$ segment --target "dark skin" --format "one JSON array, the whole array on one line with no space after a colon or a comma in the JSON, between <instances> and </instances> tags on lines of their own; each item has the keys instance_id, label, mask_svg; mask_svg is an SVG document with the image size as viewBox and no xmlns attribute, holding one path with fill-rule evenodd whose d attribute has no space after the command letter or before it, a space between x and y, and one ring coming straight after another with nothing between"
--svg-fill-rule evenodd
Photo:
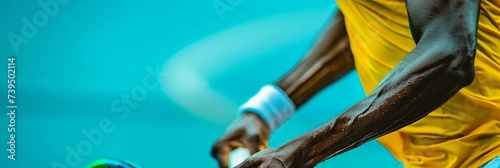
<instances>
[{"instance_id":1,"label":"dark skin","mask_svg":"<svg viewBox=\"0 0 500 168\"><path fill-rule=\"evenodd\" d=\"M348 38L342 14L339 11L332 19L319 40L312 51L302 60L292 70L275 84L284 90L298 108L318 92L341 77L354 68L354 61L349 46ZM270 134L269 129L265 123L259 116L254 113L245 113L233 121L222 136L214 145L212 149L212 156L216 158L221 168L228 168L228 155L234 148L243 147L249 149L250 153L254 154L268 147L268 141Z\"/></svg>"},{"instance_id":2,"label":"dark skin","mask_svg":"<svg viewBox=\"0 0 500 168\"><path fill-rule=\"evenodd\" d=\"M422 118L443 104L453 96L462 88L470 84L474 78L474 60L477 41L477 29L480 0L407 0L407 8L411 30L416 46L381 82L370 95L344 112L339 116L318 128L294 139L280 147L268 149L255 154L237 167L242 168L292 167L313 167L320 162L361 145L366 142L401 128ZM309 98L305 92L321 90L308 88L296 89L289 86L324 86L319 84L285 84L286 77L277 83L299 106ZM214 147L213 153L216 158L223 154L219 149L222 143L218 141ZM300 94L302 89L302 96L293 97L293 93ZM332 72L327 78L335 78ZM289 80L293 83L293 78Z\"/></svg>"}]
</instances>

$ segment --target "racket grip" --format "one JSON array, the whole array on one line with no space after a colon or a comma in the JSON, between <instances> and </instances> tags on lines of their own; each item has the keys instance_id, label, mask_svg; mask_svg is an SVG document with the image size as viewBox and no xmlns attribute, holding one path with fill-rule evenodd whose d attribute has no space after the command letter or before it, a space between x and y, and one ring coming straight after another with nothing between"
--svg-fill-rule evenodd
<instances>
[{"instance_id":1,"label":"racket grip","mask_svg":"<svg viewBox=\"0 0 500 168\"><path fill-rule=\"evenodd\" d=\"M246 158L250 157L251 155L248 149L244 148L237 148L235 149L229 153L229 164L228 162L229 168L232 168L243 162Z\"/></svg>"}]
</instances>

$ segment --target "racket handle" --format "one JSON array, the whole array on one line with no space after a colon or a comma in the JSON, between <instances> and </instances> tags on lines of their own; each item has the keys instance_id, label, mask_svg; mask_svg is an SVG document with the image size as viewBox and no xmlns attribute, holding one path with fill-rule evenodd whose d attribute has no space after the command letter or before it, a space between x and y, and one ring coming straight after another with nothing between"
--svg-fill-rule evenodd
<instances>
[{"instance_id":1,"label":"racket handle","mask_svg":"<svg viewBox=\"0 0 500 168\"><path fill-rule=\"evenodd\" d=\"M229 168L232 168L243 162L246 158L250 157L251 155L248 149L244 148L237 148L235 149L229 153L229 164L228 162Z\"/></svg>"}]
</instances>

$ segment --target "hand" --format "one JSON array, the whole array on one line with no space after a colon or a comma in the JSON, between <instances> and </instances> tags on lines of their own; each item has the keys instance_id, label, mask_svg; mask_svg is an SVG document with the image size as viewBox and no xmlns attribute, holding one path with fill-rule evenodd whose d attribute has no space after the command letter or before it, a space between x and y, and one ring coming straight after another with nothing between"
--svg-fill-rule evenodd
<instances>
[{"instance_id":1,"label":"hand","mask_svg":"<svg viewBox=\"0 0 500 168\"><path fill-rule=\"evenodd\" d=\"M228 156L231 151L236 148L241 147L249 149L249 150L252 155L264 149L268 148L268 141L270 133L268 126L266 124L257 114L248 112L242 115L233 121L227 128L225 132L217 142L213 145L211 153L214 158L218 160L220 168L228 168Z\"/></svg>"},{"instance_id":2,"label":"hand","mask_svg":"<svg viewBox=\"0 0 500 168\"><path fill-rule=\"evenodd\" d=\"M293 158L294 150L282 148L274 148L270 149L267 149L257 153L244 161L244 162L234 168L287 168L291 167L292 163L294 160ZM299 167L296 165L294 165L294 167Z\"/></svg>"}]
</instances>

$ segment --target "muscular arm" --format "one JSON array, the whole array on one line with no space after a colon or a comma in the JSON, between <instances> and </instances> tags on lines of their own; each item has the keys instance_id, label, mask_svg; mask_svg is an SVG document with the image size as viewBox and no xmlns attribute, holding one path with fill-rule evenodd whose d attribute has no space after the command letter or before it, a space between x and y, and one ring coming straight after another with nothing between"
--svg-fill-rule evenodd
<instances>
[{"instance_id":1,"label":"muscular arm","mask_svg":"<svg viewBox=\"0 0 500 168\"><path fill-rule=\"evenodd\" d=\"M292 100L296 107L298 108L315 94L325 87L339 78L349 71L353 69L354 65L349 47L347 35L342 14L339 11L328 24L325 32L321 35L314 48L297 66L276 83ZM228 167L228 156L230 151L238 147L248 148L252 154L266 148L270 132L264 121L256 114L251 113L245 113L234 120L227 128L224 134L217 141L213 146L211 153L213 157L217 159L220 167L224 168Z\"/></svg>"},{"instance_id":2,"label":"muscular arm","mask_svg":"<svg viewBox=\"0 0 500 168\"><path fill-rule=\"evenodd\" d=\"M324 160L358 146L368 141L394 131L418 120L443 104L454 95L463 87L471 83L474 78L474 70L473 66L476 46L477 25L480 0L407 0L407 8L410 19L412 34L417 45L384 79L372 93L336 118L316 129L302 136L296 138L278 149L294 154L283 164L293 167L311 167Z\"/></svg>"},{"instance_id":3,"label":"muscular arm","mask_svg":"<svg viewBox=\"0 0 500 168\"><path fill-rule=\"evenodd\" d=\"M341 13L337 12L334 16L321 37L312 51L296 66L292 70L276 83L292 100L296 106L298 108L318 92L341 77L354 68L354 63L349 46L348 37L346 31L343 17Z\"/></svg>"}]
</instances>

